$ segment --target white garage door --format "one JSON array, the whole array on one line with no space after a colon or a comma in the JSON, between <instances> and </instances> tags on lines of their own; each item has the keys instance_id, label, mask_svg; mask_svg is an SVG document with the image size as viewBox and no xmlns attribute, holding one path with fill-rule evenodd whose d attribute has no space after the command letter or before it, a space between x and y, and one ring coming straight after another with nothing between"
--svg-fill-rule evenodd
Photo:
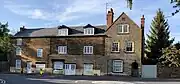
<instances>
[{"instance_id":1,"label":"white garage door","mask_svg":"<svg viewBox=\"0 0 180 84\"><path fill-rule=\"evenodd\" d=\"M65 75L75 75L76 73L76 64L65 64Z\"/></svg>"},{"instance_id":2,"label":"white garage door","mask_svg":"<svg viewBox=\"0 0 180 84\"><path fill-rule=\"evenodd\" d=\"M63 62L59 61L57 61L53 63L54 65L54 70L58 70L63 69L63 64L64 66Z\"/></svg>"},{"instance_id":3,"label":"white garage door","mask_svg":"<svg viewBox=\"0 0 180 84\"><path fill-rule=\"evenodd\" d=\"M93 75L93 64L84 64L84 75Z\"/></svg>"}]
</instances>

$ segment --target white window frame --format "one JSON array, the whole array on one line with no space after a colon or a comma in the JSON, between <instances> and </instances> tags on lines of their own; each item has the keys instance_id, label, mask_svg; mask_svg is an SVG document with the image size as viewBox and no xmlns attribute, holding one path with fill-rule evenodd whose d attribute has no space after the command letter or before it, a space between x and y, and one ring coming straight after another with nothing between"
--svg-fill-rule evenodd
<instances>
[{"instance_id":1,"label":"white window frame","mask_svg":"<svg viewBox=\"0 0 180 84\"><path fill-rule=\"evenodd\" d=\"M118 28L117 26L118 30L117 32L119 33L129 33L129 24L118 24ZM127 25L127 32L124 31L124 26ZM119 27L122 26L122 28L121 32L119 32Z\"/></svg>"},{"instance_id":2,"label":"white window frame","mask_svg":"<svg viewBox=\"0 0 180 84\"><path fill-rule=\"evenodd\" d=\"M93 46L84 46L83 52L85 53L83 54L93 54Z\"/></svg>"},{"instance_id":3,"label":"white window frame","mask_svg":"<svg viewBox=\"0 0 180 84\"><path fill-rule=\"evenodd\" d=\"M113 60L113 72L123 72L123 60ZM118 62L120 62L120 64L117 64ZM117 63L116 63L117 62ZM118 69L119 69L119 70Z\"/></svg>"},{"instance_id":4,"label":"white window frame","mask_svg":"<svg viewBox=\"0 0 180 84\"><path fill-rule=\"evenodd\" d=\"M58 46L58 54L67 54L67 46Z\"/></svg>"},{"instance_id":5,"label":"white window frame","mask_svg":"<svg viewBox=\"0 0 180 84\"><path fill-rule=\"evenodd\" d=\"M16 55L21 55L22 51L21 47L16 47Z\"/></svg>"},{"instance_id":6,"label":"white window frame","mask_svg":"<svg viewBox=\"0 0 180 84\"><path fill-rule=\"evenodd\" d=\"M111 46L111 52L119 52L120 48L119 47L120 47L120 43L118 42L113 42ZM118 43L118 47L118 51L113 51L113 47L112 49L114 43Z\"/></svg>"},{"instance_id":7,"label":"white window frame","mask_svg":"<svg viewBox=\"0 0 180 84\"><path fill-rule=\"evenodd\" d=\"M17 69L21 69L21 60L20 59L16 59L16 66L15 64L16 68Z\"/></svg>"},{"instance_id":8,"label":"white window frame","mask_svg":"<svg viewBox=\"0 0 180 84\"><path fill-rule=\"evenodd\" d=\"M134 52L134 42L132 41L126 41L126 42L125 46L126 44L125 51L128 52ZM132 46L132 51L128 51L127 49L128 45L130 45ZM131 43L132 44L130 44L130 43Z\"/></svg>"},{"instance_id":9,"label":"white window frame","mask_svg":"<svg viewBox=\"0 0 180 84\"><path fill-rule=\"evenodd\" d=\"M43 48L38 48L37 51L37 57L43 57ZM40 52L40 56L39 54Z\"/></svg>"},{"instance_id":10,"label":"white window frame","mask_svg":"<svg viewBox=\"0 0 180 84\"><path fill-rule=\"evenodd\" d=\"M22 45L22 38L18 38L17 40L16 38L16 45Z\"/></svg>"},{"instance_id":11,"label":"white window frame","mask_svg":"<svg viewBox=\"0 0 180 84\"><path fill-rule=\"evenodd\" d=\"M67 36L68 34L68 29L58 29L58 35L61 36Z\"/></svg>"},{"instance_id":12,"label":"white window frame","mask_svg":"<svg viewBox=\"0 0 180 84\"><path fill-rule=\"evenodd\" d=\"M94 28L84 28L84 35L94 35Z\"/></svg>"}]
</instances>

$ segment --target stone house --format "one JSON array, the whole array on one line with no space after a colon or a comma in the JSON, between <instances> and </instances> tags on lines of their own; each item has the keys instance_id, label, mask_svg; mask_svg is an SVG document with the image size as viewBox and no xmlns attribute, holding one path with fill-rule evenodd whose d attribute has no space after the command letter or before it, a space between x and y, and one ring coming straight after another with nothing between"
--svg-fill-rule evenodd
<instances>
[{"instance_id":1,"label":"stone house","mask_svg":"<svg viewBox=\"0 0 180 84\"><path fill-rule=\"evenodd\" d=\"M99 25L93 26L95 25L88 24L84 26L70 26L62 25L57 27L49 28L39 28L33 29L21 27L19 32L12 37L15 48L12 53L10 61L11 66L16 68L17 71L22 68L26 68L25 69L27 73L32 73L34 67L36 70L48 68L52 68L52 72L67 75L92 75L96 74L101 75L111 74L120 75L131 75L131 64L136 60L139 65L141 65L141 59L143 47L142 48L143 39L142 41L143 33L143 27L140 27L134 22L123 12L115 21L113 20L114 16L113 9L107 12L107 25ZM144 16L141 20L141 26L144 25Z\"/></svg>"}]
</instances>

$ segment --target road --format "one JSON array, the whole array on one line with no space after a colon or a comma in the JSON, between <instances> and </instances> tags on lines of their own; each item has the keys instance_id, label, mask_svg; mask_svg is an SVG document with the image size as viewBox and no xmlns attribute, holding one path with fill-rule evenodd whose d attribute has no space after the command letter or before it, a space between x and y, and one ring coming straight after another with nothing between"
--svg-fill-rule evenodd
<instances>
[{"instance_id":1,"label":"road","mask_svg":"<svg viewBox=\"0 0 180 84\"><path fill-rule=\"evenodd\" d=\"M1 81L3 80L5 81L4 84L180 84L180 80L176 79L176 80L147 80L127 78L119 78L118 80L118 77L108 77L110 78L106 77L94 77L78 76L42 76L44 77L38 76L34 76L30 75L30 76L25 75L13 74L0 74L0 84L2 84Z\"/></svg>"}]
</instances>

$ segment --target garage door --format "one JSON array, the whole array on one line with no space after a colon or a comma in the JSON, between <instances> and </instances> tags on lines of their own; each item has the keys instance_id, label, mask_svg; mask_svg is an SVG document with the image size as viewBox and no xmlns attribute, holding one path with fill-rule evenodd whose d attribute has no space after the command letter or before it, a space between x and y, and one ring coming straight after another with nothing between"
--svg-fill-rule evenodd
<instances>
[{"instance_id":1,"label":"garage door","mask_svg":"<svg viewBox=\"0 0 180 84\"><path fill-rule=\"evenodd\" d=\"M84 75L93 75L93 64L84 64Z\"/></svg>"},{"instance_id":2,"label":"garage door","mask_svg":"<svg viewBox=\"0 0 180 84\"><path fill-rule=\"evenodd\" d=\"M64 63L60 61L57 61L53 63L54 65L53 69L54 67L54 70L58 70L63 69L63 67Z\"/></svg>"},{"instance_id":3,"label":"garage door","mask_svg":"<svg viewBox=\"0 0 180 84\"><path fill-rule=\"evenodd\" d=\"M76 64L65 64L65 75L75 75L76 73Z\"/></svg>"}]
</instances>

